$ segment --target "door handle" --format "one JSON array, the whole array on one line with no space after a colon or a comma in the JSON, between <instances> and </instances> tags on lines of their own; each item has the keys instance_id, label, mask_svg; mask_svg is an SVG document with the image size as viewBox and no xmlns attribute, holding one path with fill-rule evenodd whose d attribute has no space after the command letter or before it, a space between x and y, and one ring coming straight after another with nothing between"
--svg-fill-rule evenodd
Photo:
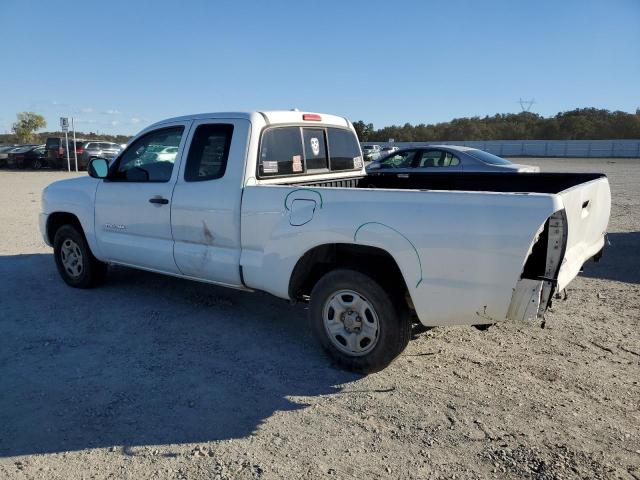
<instances>
[{"instance_id":1,"label":"door handle","mask_svg":"<svg viewBox=\"0 0 640 480\"><path fill-rule=\"evenodd\" d=\"M169 203L169 200L165 198L158 196L156 196L149 199L149 202L155 204L160 204L164 205Z\"/></svg>"},{"instance_id":2,"label":"door handle","mask_svg":"<svg viewBox=\"0 0 640 480\"><path fill-rule=\"evenodd\" d=\"M397 177L400 178L409 178L409 174L397 174Z\"/></svg>"}]
</instances>

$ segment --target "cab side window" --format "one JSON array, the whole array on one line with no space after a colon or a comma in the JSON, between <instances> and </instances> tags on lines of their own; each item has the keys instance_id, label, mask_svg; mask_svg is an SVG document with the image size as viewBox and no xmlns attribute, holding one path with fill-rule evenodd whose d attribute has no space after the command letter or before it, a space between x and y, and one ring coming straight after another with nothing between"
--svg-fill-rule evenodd
<instances>
[{"instance_id":1,"label":"cab side window","mask_svg":"<svg viewBox=\"0 0 640 480\"><path fill-rule=\"evenodd\" d=\"M132 143L118 159L109 177L110 180L119 181L142 182L166 182L170 180L184 128L184 126L166 128L150 132Z\"/></svg>"},{"instance_id":2,"label":"cab side window","mask_svg":"<svg viewBox=\"0 0 640 480\"><path fill-rule=\"evenodd\" d=\"M184 176L185 181L203 181L220 178L224 175L226 169L231 141L233 132L233 125L227 124L208 124L198 126L194 134L187 159Z\"/></svg>"}]
</instances>

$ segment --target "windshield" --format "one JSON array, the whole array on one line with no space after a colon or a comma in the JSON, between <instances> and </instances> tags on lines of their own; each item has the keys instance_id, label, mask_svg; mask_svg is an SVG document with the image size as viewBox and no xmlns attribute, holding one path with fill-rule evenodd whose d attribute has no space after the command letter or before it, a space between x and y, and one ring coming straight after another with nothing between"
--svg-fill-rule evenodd
<instances>
[{"instance_id":1,"label":"windshield","mask_svg":"<svg viewBox=\"0 0 640 480\"><path fill-rule=\"evenodd\" d=\"M485 163L493 165L509 165L512 163L507 160L487 152L480 150L475 149L471 150L466 150L465 153Z\"/></svg>"}]
</instances>

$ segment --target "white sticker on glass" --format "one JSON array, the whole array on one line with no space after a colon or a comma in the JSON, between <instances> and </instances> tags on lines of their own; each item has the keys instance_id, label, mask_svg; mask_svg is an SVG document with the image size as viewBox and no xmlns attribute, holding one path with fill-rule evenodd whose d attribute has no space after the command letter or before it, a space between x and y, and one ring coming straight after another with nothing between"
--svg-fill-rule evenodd
<instances>
[{"instance_id":1,"label":"white sticker on glass","mask_svg":"<svg viewBox=\"0 0 640 480\"><path fill-rule=\"evenodd\" d=\"M276 161L264 161L262 162L263 172L266 173L277 173L278 171L278 162Z\"/></svg>"},{"instance_id":2,"label":"white sticker on glass","mask_svg":"<svg viewBox=\"0 0 640 480\"><path fill-rule=\"evenodd\" d=\"M353 158L353 164L354 168L362 168L363 164L362 158L361 156L357 156Z\"/></svg>"},{"instance_id":3,"label":"white sticker on glass","mask_svg":"<svg viewBox=\"0 0 640 480\"><path fill-rule=\"evenodd\" d=\"M318 138L314 137L310 139L310 143L312 151L314 156L318 156L320 152L320 146Z\"/></svg>"},{"instance_id":4,"label":"white sticker on glass","mask_svg":"<svg viewBox=\"0 0 640 480\"><path fill-rule=\"evenodd\" d=\"M292 158L293 163L292 168L293 172L302 172L303 168L302 167L302 163L301 156L299 155L294 155Z\"/></svg>"}]
</instances>

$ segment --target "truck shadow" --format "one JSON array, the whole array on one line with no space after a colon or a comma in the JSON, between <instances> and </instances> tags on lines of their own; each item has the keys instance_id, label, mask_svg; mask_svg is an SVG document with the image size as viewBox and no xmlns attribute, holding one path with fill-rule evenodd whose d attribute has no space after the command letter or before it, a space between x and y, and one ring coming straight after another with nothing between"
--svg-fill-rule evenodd
<instances>
[{"instance_id":1,"label":"truck shadow","mask_svg":"<svg viewBox=\"0 0 640 480\"><path fill-rule=\"evenodd\" d=\"M361 378L333 367L309 335L304 307L294 307L267 294L251 294L123 268L111 268L106 286L92 290L69 289L57 275L51 254L0 256L0 375L0 457L58 452L110 446L122 447L126 453L138 446L200 442L247 437L276 412L303 409L314 397L340 392L340 385Z\"/></svg>"},{"instance_id":2,"label":"truck shadow","mask_svg":"<svg viewBox=\"0 0 640 480\"><path fill-rule=\"evenodd\" d=\"M589 262L584 266L584 270L581 275L587 277L605 279L628 283L640 284L640 257L638 253L640 250L640 232L617 232L607 234L607 239L610 245L606 245L602 259L597 263L593 262Z\"/></svg>"}]
</instances>

